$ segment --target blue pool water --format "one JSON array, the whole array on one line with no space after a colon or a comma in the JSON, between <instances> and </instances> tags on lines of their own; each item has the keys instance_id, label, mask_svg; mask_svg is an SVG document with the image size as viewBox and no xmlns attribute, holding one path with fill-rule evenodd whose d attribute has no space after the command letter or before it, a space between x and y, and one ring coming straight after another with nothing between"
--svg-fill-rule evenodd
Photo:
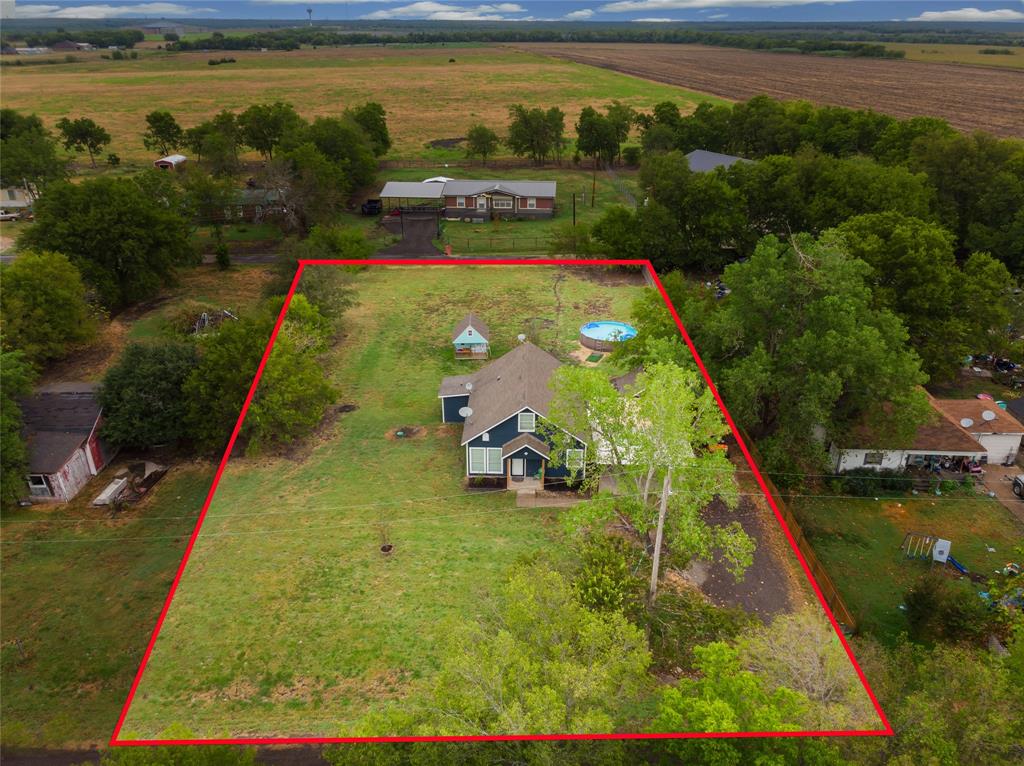
<instances>
[{"instance_id":1,"label":"blue pool water","mask_svg":"<svg viewBox=\"0 0 1024 766\"><path fill-rule=\"evenodd\" d=\"M588 323L582 326L580 331L585 337L603 341L625 341L634 338L637 334L637 330L629 324L615 321L599 321Z\"/></svg>"}]
</instances>

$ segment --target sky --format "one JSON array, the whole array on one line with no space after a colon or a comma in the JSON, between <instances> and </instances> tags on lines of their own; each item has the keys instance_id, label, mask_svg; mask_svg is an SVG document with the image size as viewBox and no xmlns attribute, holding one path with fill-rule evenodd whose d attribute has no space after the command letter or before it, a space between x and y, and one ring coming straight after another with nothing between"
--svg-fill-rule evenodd
<instances>
[{"instance_id":1,"label":"sky","mask_svg":"<svg viewBox=\"0 0 1024 766\"><path fill-rule=\"evenodd\" d=\"M775 0L539 0L500 1L492 0L347 0L323 3L316 0L182 0L154 2L115 0L103 2L84 0L0 0L0 15L5 18L129 18L222 19L305 19L307 7L312 8L314 21L370 19L389 20L486 21L547 20L651 22L695 21L796 21L839 22L910 20L917 21L1024 22L1024 0Z\"/></svg>"}]
</instances>

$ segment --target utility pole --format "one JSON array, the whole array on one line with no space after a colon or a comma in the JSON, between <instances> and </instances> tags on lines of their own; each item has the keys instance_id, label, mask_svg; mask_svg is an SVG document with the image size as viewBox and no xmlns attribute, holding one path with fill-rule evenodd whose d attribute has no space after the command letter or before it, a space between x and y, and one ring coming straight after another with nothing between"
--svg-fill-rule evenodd
<instances>
[{"instance_id":1,"label":"utility pole","mask_svg":"<svg viewBox=\"0 0 1024 766\"><path fill-rule=\"evenodd\" d=\"M577 226L576 225L576 192L572 192L572 207L573 223L573 227Z\"/></svg>"},{"instance_id":2,"label":"utility pole","mask_svg":"<svg viewBox=\"0 0 1024 766\"><path fill-rule=\"evenodd\" d=\"M593 209L596 195L596 174L597 164L598 160L595 154L593 169L592 180L591 206Z\"/></svg>"}]
</instances>

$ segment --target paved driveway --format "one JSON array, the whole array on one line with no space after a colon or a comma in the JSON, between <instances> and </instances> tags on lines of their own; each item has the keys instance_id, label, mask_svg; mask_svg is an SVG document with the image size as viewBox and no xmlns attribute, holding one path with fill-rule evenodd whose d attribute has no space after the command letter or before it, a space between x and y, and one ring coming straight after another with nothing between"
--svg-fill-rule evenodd
<instances>
[{"instance_id":1,"label":"paved driveway","mask_svg":"<svg viewBox=\"0 0 1024 766\"><path fill-rule=\"evenodd\" d=\"M437 219L434 215L424 216L417 216L413 214L406 214L403 221L397 222L401 227L396 226L394 221L389 220L385 221L385 227L394 233L404 233L403 239L397 243L381 250L377 253L378 257L395 258L437 257L442 253L434 246L433 241L437 236Z\"/></svg>"},{"instance_id":2,"label":"paved driveway","mask_svg":"<svg viewBox=\"0 0 1024 766\"><path fill-rule=\"evenodd\" d=\"M985 475L982 483L986 490L993 492L995 497L1024 525L1024 502L1012 492L1012 480L1016 475L1024 473L1024 469L1016 465L1008 467L990 464L985 467Z\"/></svg>"}]
</instances>

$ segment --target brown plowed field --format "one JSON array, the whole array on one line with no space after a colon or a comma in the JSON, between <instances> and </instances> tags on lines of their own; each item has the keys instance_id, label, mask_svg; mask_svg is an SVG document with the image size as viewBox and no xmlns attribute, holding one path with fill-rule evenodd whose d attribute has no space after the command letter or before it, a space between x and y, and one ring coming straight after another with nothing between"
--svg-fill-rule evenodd
<instances>
[{"instance_id":1,"label":"brown plowed field","mask_svg":"<svg viewBox=\"0 0 1024 766\"><path fill-rule=\"evenodd\" d=\"M845 59L793 54L782 54L690 45L624 44L536 44L515 45L519 49L566 59L737 100L764 94L781 99L805 99L817 103L858 108L869 108L899 117L926 115L944 118L960 130L984 130L1003 136L1024 136L1024 72L967 66L865 58Z\"/></svg>"}]
</instances>

